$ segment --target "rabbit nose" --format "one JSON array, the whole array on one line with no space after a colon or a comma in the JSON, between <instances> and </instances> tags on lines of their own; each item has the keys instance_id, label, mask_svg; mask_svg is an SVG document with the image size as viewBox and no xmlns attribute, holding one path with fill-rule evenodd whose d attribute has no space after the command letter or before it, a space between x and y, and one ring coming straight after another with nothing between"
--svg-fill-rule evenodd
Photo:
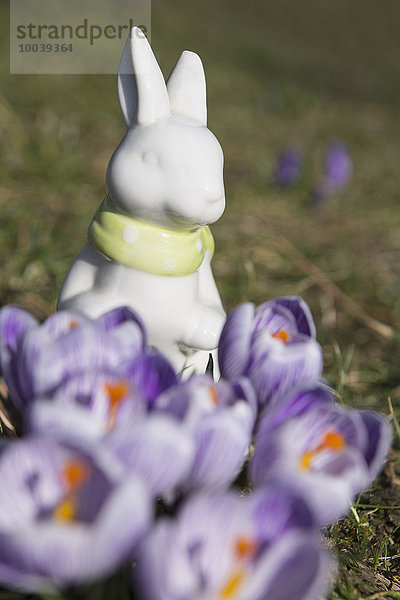
<instances>
[{"instance_id":1,"label":"rabbit nose","mask_svg":"<svg viewBox=\"0 0 400 600\"><path fill-rule=\"evenodd\" d=\"M224 190L221 188L213 188L206 186L204 187L192 187L187 189L187 193L190 198L194 201L206 201L212 203L219 201L224 197Z\"/></svg>"}]
</instances>

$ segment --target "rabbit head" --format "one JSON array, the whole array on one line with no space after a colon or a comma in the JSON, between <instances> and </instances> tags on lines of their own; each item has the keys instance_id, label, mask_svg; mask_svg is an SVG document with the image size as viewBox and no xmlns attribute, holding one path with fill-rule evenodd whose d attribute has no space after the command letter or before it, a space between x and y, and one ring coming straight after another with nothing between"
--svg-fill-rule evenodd
<instances>
[{"instance_id":1,"label":"rabbit head","mask_svg":"<svg viewBox=\"0 0 400 600\"><path fill-rule=\"evenodd\" d=\"M146 38L140 29L133 28L125 45L118 72L118 91L120 104L127 127L127 132L111 159L107 172L107 182L109 193L116 204L126 214L151 222L174 228L193 227L193 223L203 225L212 223L219 219L225 209L225 199L223 179L223 154L219 142L207 127L206 89L204 73L201 61L197 54L187 51L183 52L176 64L166 85L163 75Z\"/></svg>"}]
</instances>

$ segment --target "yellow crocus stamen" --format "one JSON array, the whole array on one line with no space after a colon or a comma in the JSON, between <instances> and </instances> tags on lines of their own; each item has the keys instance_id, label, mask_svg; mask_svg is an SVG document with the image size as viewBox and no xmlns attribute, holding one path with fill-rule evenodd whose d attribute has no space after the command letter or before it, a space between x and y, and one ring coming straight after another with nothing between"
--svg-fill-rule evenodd
<instances>
[{"instance_id":1,"label":"yellow crocus stamen","mask_svg":"<svg viewBox=\"0 0 400 600\"><path fill-rule=\"evenodd\" d=\"M220 592L219 596L222 600L226 600L236 596L243 584L244 578L244 573L243 569L236 569L233 573L222 588Z\"/></svg>"},{"instance_id":2,"label":"yellow crocus stamen","mask_svg":"<svg viewBox=\"0 0 400 600\"><path fill-rule=\"evenodd\" d=\"M286 330L282 329L273 334L271 334L273 338L278 339L284 343L285 344L287 344L290 338L290 335Z\"/></svg>"},{"instance_id":3,"label":"yellow crocus stamen","mask_svg":"<svg viewBox=\"0 0 400 600\"><path fill-rule=\"evenodd\" d=\"M77 501L76 494L79 489L87 480L90 473L88 465L82 460L75 457L73 457L66 461L62 468L61 472L65 487L67 492L65 496L56 506L53 511L53 515L56 520L67 523L72 521L76 518L77 510Z\"/></svg>"},{"instance_id":4,"label":"yellow crocus stamen","mask_svg":"<svg viewBox=\"0 0 400 600\"><path fill-rule=\"evenodd\" d=\"M325 450L329 450L336 453L341 451L346 448L347 443L345 438L338 430L335 430L326 432L321 441L315 449L304 452L300 459L300 467L302 470L306 470L310 469L313 458L318 455L321 451Z\"/></svg>"},{"instance_id":5,"label":"yellow crocus stamen","mask_svg":"<svg viewBox=\"0 0 400 600\"><path fill-rule=\"evenodd\" d=\"M313 459L316 453L315 451L307 451L301 456L300 461L300 468L303 470L309 470L311 466L312 459Z\"/></svg>"},{"instance_id":6,"label":"yellow crocus stamen","mask_svg":"<svg viewBox=\"0 0 400 600\"><path fill-rule=\"evenodd\" d=\"M53 514L56 520L63 522L70 522L75 519L76 513L76 502L74 497L68 497L59 503L54 509Z\"/></svg>"}]
</instances>

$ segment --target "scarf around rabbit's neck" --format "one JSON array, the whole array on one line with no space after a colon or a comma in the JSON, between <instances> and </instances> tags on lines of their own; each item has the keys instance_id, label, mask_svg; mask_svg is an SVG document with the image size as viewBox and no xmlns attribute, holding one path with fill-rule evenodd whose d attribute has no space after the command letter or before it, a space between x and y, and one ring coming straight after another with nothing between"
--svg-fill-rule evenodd
<instances>
[{"instance_id":1,"label":"scarf around rabbit's neck","mask_svg":"<svg viewBox=\"0 0 400 600\"><path fill-rule=\"evenodd\" d=\"M110 197L107 196L95 214L88 230L88 242L107 257L121 264L156 275L179 277L187 276L195 272L201 264L207 250L213 255L214 249L214 239L208 226L200 226L192 231L175 231L131 217L119 212Z\"/></svg>"}]
</instances>

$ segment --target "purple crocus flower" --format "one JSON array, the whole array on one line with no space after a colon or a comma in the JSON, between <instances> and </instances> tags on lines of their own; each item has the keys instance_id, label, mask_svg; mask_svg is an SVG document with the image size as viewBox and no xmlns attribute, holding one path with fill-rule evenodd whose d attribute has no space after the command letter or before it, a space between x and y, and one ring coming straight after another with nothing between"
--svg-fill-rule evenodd
<instances>
[{"instance_id":1,"label":"purple crocus flower","mask_svg":"<svg viewBox=\"0 0 400 600\"><path fill-rule=\"evenodd\" d=\"M232 492L207 493L191 497L183 507L176 519L161 519L144 541L138 554L138 559L133 571L134 588L142 600L179 600L186 598L197 600L216 598L223 600L294 600L316 600L323 595L329 584L331 560L318 542L312 515L303 499L280 485L258 490L249 497L241 498Z\"/></svg>"},{"instance_id":2,"label":"purple crocus flower","mask_svg":"<svg viewBox=\"0 0 400 600\"><path fill-rule=\"evenodd\" d=\"M141 321L133 311L126 307L115 309L95 320L91 320L79 313L70 311L62 311L52 315L41 326L25 310L12 306L7 306L0 310L0 362L3 375L10 390L12 399L19 408L23 408L35 397L52 395L57 387L73 375L93 369L105 369L114 370L141 353L146 345L146 336Z\"/></svg>"},{"instance_id":3,"label":"purple crocus flower","mask_svg":"<svg viewBox=\"0 0 400 600\"><path fill-rule=\"evenodd\" d=\"M299 180L302 174L304 166L304 158L302 150L295 146L289 146L283 151L279 157L273 173L274 181L279 185L285 187L291 186Z\"/></svg>"},{"instance_id":4,"label":"purple crocus flower","mask_svg":"<svg viewBox=\"0 0 400 600\"><path fill-rule=\"evenodd\" d=\"M147 413L147 403L130 379L105 370L101 372L95 371L84 372L70 377L65 382L58 386L51 398L35 400L29 407L27 415L27 430L42 434L64 433L74 437L93 438L98 438L107 434L114 430L130 429L137 423L142 420Z\"/></svg>"},{"instance_id":5,"label":"purple crocus flower","mask_svg":"<svg viewBox=\"0 0 400 600\"><path fill-rule=\"evenodd\" d=\"M194 443L189 432L181 427L178 419L165 414L148 413L148 401L138 393L132 380L105 373L89 372L72 377L59 387L51 399L40 399L33 402L28 411L27 428L30 432L70 440L90 439L112 452L128 475L134 473L142 478L153 495L170 494L178 485L184 481L193 464Z\"/></svg>"},{"instance_id":6,"label":"purple crocus flower","mask_svg":"<svg viewBox=\"0 0 400 600\"><path fill-rule=\"evenodd\" d=\"M284 297L264 303L257 308L251 303L245 303L236 308L228 317L222 332L219 345L219 362L221 373L225 378L231 380L243 375L247 376L252 382L256 391L261 409L265 407L274 395L282 395L294 386L316 381L320 378L322 369L322 353L320 345L315 341L315 327L309 307L300 297Z\"/></svg>"},{"instance_id":7,"label":"purple crocus flower","mask_svg":"<svg viewBox=\"0 0 400 600\"><path fill-rule=\"evenodd\" d=\"M175 497L176 490L185 483L192 468L195 452L195 444L189 431L181 426L178 420L167 414L158 414L154 412L130 428L114 432L103 438L103 444L106 449L112 452L129 477L131 473L141 477L153 496L163 496L169 499Z\"/></svg>"},{"instance_id":8,"label":"purple crocus flower","mask_svg":"<svg viewBox=\"0 0 400 600\"><path fill-rule=\"evenodd\" d=\"M85 584L109 574L130 558L137 544L149 527L151 519L151 503L146 487L140 479L133 476L128 478L121 471L117 463L101 451L58 442L53 439L26 438L2 446L0 456L0 478L5 484L0 487L0 580L4 585L25 591L49 592L53 589Z\"/></svg>"},{"instance_id":9,"label":"purple crocus flower","mask_svg":"<svg viewBox=\"0 0 400 600\"><path fill-rule=\"evenodd\" d=\"M178 384L179 380L172 365L166 357L157 350L152 348L140 354L127 364L125 371L132 383L146 400L149 410L152 408L158 396L167 389Z\"/></svg>"},{"instance_id":10,"label":"purple crocus flower","mask_svg":"<svg viewBox=\"0 0 400 600\"><path fill-rule=\"evenodd\" d=\"M390 447L391 439L391 429L386 419L372 412L350 410L331 402L321 395L321 388L295 391L279 406L266 412L260 423L255 443L255 452L249 467L250 478L254 486L262 485L271 479L281 479L291 481L294 486L306 493L321 525L331 522L348 511L354 498L371 483L382 467Z\"/></svg>"},{"instance_id":11,"label":"purple crocus flower","mask_svg":"<svg viewBox=\"0 0 400 600\"><path fill-rule=\"evenodd\" d=\"M177 386L171 388L158 397L154 406L154 413L165 413L173 416L181 421L181 426L190 433L195 445L195 453L191 469L182 487L185 490L202 487L224 487L232 481L244 462L250 442L256 414L256 403L254 391L249 381L243 378L233 384L223 380L216 383L207 375L198 375Z\"/></svg>"},{"instance_id":12,"label":"purple crocus flower","mask_svg":"<svg viewBox=\"0 0 400 600\"><path fill-rule=\"evenodd\" d=\"M337 141L328 145L325 152L324 177L332 191L340 190L347 186L351 178L353 167L351 157L347 147L343 142Z\"/></svg>"},{"instance_id":13,"label":"purple crocus flower","mask_svg":"<svg viewBox=\"0 0 400 600\"><path fill-rule=\"evenodd\" d=\"M323 172L322 176L316 185L313 191L312 198L314 204L320 204L336 193L344 189L348 184L352 176L353 166L351 156L345 144L340 141L329 143L325 151Z\"/></svg>"}]
</instances>

